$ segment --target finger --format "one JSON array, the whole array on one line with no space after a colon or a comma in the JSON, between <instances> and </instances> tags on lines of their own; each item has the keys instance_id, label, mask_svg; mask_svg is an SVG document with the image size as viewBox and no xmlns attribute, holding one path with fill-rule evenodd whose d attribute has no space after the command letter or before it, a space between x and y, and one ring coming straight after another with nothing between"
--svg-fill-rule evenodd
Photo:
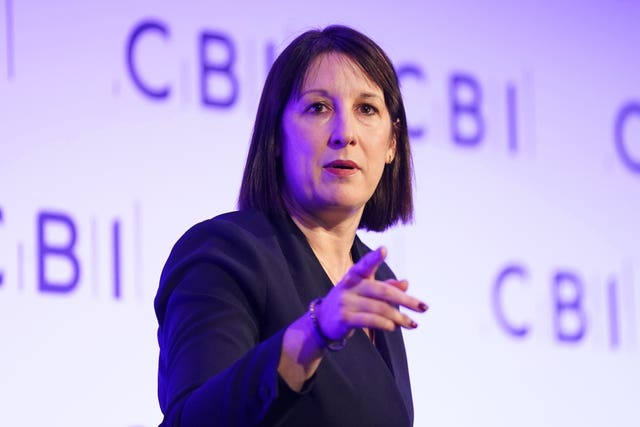
<instances>
[{"instance_id":1,"label":"finger","mask_svg":"<svg viewBox=\"0 0 640 427\"><path fill-rule=\"evenodd\" d=\"M396 306L402 306L416 312L424 312L428 310L428 305L422 301L408 294L394 285L384 282L373 280L364 281L358 292L363 296L380 300Z\"/></svg>"},{"instance_id":2,"label":"finger","mask_svg":"<svg viewBox=\"0 0 640 427\"><path fill-rule=\"evenodd\" d=\"M406 327L411 327L413 320L405 314L401 312L395 307L386 302L369 298L360 298L357 308L357 312L364 312L374 314L391 320L394 324Z\"/></svg>"},{"instance_id":3,"label":"finger","mask_svg":"<svg viewBox=\"0 0 640 427\"><path fill-rule=\"evenodd\" d=\"M351 287L356 285L364 279L373 277L378 267L383 263L387 253L386 247L382 246L375 250L368 253L364 256L352 267L350 269L341 281L342 285L347 287Z\"/></svg>"},{"instance_id":4,"label":"finger","mask_svg":"<svg viewBox=\"0 0 640 427\"><path fill-rule=\"evenodd\" d=\"M353 328L368 328L379 329L389 331L393 331L399 326L409 329L414 329L419 325L407 316L400 313L402 319L394 320L376 313L366 312L357 312L355 313L351 313L348 319Z\"/></svg>"},{"instance_id":5,"label":"finger","mask_svg":"<svg viewBox=\"0 0 640 427\"><path fill-rule=\"evenodd\" d=\"M404 292L406 292L408 288L409 285L407 280L388 279L384 281L384 282L399 289Z\"/></svg>"}]
</instances>

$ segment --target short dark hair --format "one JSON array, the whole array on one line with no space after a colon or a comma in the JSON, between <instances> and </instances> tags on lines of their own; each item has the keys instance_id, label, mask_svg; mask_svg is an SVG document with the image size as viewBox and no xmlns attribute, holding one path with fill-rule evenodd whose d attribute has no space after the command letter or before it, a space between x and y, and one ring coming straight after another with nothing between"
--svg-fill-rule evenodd
<instances>
[{"instance_id":1,"label":"short dark hair","mask_svg":"<svg viewBox=\"0 0 640 427\"><path fill-rule=\"evenodd\" d=\"M287 46L275 61L268 74L259 104L241 186L238 202L239 209L255 209L270 214L286 214L286 208L282 196L282 163L278 152L282 137L282 119L284 110L291 96L299 91L308 70L314 59L323 54L334 52L344 54L360 66L367 76L383 91L385 103L390 115L396 143L395 156L391 163L385 165L381 179L371 198L366 203L359 227L375 231L381 231L400 221L407 224L413 216L412 181L413 177L412 162L405 111L396 72L390 60L381 48L367 36L349 27L334 25L321 30L313 30L303 33Z\"/></svg>"}]
</instances>

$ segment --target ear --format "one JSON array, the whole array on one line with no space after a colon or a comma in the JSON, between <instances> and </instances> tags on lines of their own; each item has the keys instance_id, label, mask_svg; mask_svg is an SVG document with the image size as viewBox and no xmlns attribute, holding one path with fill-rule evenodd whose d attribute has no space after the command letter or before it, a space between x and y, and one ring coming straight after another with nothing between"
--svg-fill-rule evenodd
<instances>
[{"instance_id":1,"label":"ear","mask_svg":"<svg viewBox=\"0 0 640 427\"><path fill-rule=\"evenodd\" d=\"M392 124L392 133L390 142L389 147L386 154L385 163L390 164L394 160L396 152L397 142L397 127L399 123L399 119L395 119L397 120Z\"/></svg>"}]
</instances>

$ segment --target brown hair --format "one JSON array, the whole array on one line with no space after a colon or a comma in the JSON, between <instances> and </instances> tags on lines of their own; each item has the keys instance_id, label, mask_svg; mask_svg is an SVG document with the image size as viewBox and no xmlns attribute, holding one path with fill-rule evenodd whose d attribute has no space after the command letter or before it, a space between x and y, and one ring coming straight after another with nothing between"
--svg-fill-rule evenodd
<instances>
[{"instance_id":1,"label":"brown hair","mask_svg":"<svg viewBox=\"0 0 640 427\"><path fill-rule=\"evenodd\" d=\"M239 209L255 209L270 214L287 214L282 197L282 166L277 147L281 140L283 111L290 97L298 91L313 60L322 54L333 52L344 54L360 66L365 73L383 92L386 106L390 114L396 141L395 157L390 164L386 164L380 181L371 198L366 203L359 227L375 231L382 231L400 220L404 223L410 222L413 215L412 184L412 163L405 111L396 73L390 60L380 47L364 34L345 26L330 26L322 30L313 30L301 34L278 56L267 77L259 104L241 186L238 202Z\"/></svg>"}]
</instances>

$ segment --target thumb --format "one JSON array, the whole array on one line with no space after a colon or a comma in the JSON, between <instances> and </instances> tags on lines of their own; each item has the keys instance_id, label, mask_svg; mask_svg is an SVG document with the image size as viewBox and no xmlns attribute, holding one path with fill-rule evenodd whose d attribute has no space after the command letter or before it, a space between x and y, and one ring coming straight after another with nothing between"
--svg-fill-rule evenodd
<instances>
[{"instance_id":1,"label":"thumb","mask_svg":"<svg viewBox=\"0 0 640 427\"><path fill-rule=\"evenodd\" d=\"M386 247L382 246L377 249L368 253L359 260L347 273L342 282L344 286L351 287L357 285L361 280L371 278L375 275L375 273L386 257L387 253Z\"/></svg>"}]
</instances>

